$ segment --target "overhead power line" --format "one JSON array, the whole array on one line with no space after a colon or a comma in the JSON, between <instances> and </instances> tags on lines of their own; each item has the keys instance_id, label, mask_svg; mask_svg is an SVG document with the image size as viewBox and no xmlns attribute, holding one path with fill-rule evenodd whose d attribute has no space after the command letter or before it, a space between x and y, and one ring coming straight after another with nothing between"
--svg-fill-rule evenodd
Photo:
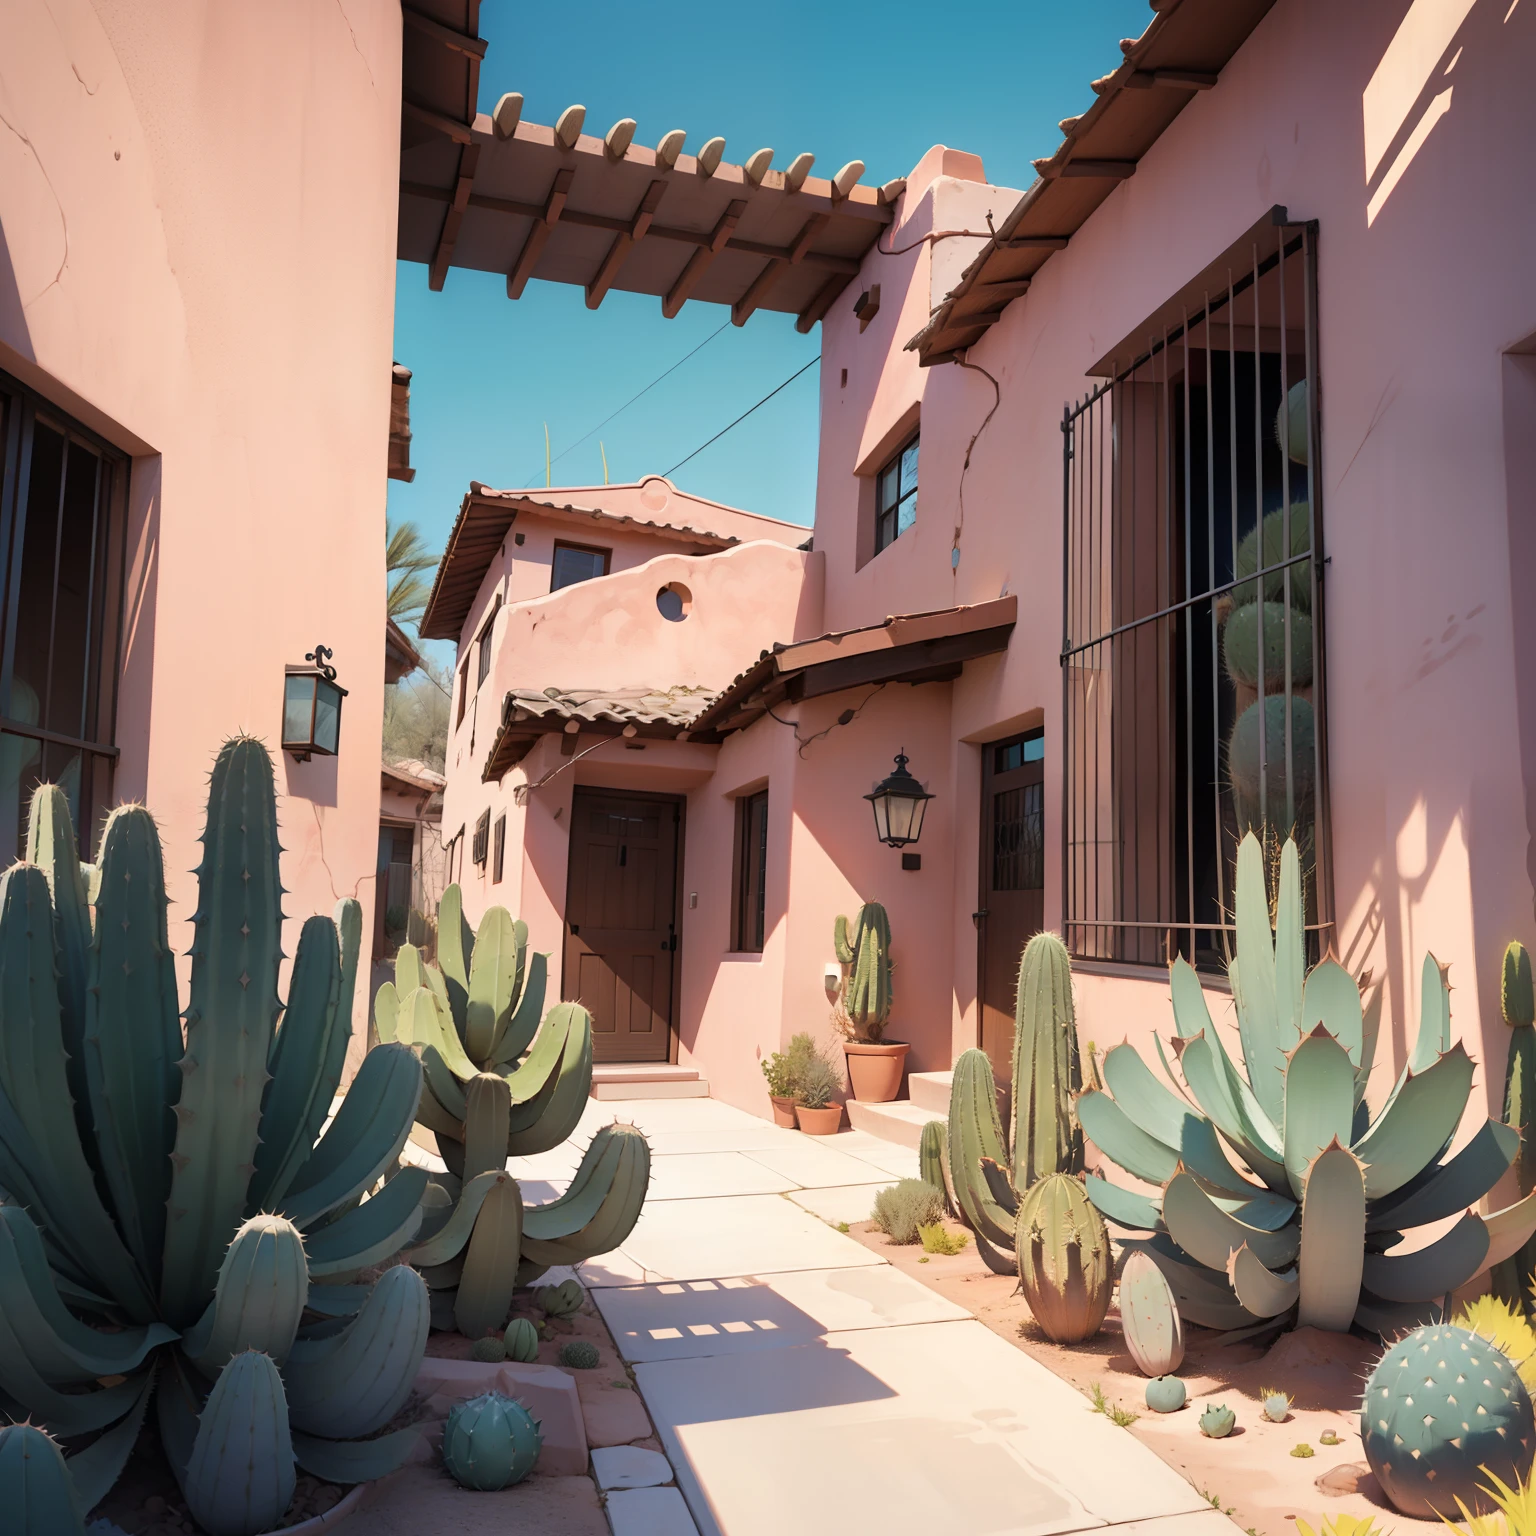
<instances>
[{"instance_id":1,"label":"overhead power line","mask_svg":"<svg viewBox=\"0 0 1536 1536\"><path fill-rule=\"evenodd\" d=\"M673 473L720 439L821 360L819 354L772 390L719 432L663 473L669 478Z\"/></svg>"}]
</instances>

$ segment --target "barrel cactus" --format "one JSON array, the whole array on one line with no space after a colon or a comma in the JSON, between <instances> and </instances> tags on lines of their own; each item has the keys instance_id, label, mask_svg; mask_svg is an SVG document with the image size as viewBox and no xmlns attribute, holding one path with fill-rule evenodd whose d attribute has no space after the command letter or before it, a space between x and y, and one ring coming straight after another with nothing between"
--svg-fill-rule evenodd
<instances>
[{"instance_id":1,"label":"barrel cactus","mask_svg":"<svg viewBox=\"0 0 1536 1536\"><path fill-rule=\"evenodd\" d=\"M1176 1376L1170 1374L1152 1378L1148 1381L1145 1391L1145 1400L1148 1408L1157 1413L1171 1413L1183 1408L1187 1400L1187 1393L1184 1383Z\"/></svg>"},{"instance_id":2,"label":"barrel cactus","mask_svg":"<svg viewBox=\"0 0 1536 1536\"><path fill-rule=\"evenodd\" d=\"M889 915L881 904L872 902L861 905L851 927L845 915L837 916L834 927L834 950L843 972L839 995L839 1010L857 1040L878 1043L890 1018L892 1002Z\"/></svg>"},{"instance_id":3,"label":"barrel cactus","mask_svg":"<svg viewBox=\"0 0 1536 1536\"><path fill-rule=\"evenodd\" d=\"M559 1363L568 1368L584 1370L595 1369L600 1362L600 1355L595 1345L586 1340L572 1340L565 1343L559 1351Z\"/></svg>"},{"instance_id":4,"label":"barrel cactus","mask_svg":"<svg viewBox=\"0 0 1536 1536\"><path fill-rule=\"evenodd\" d=\"M448 1417L442 1436L442 1459L447 1470L462 1487L472 1491L497 1491L522 1481L534 1468L543 1442L539 1421L517 1400L495 1391L455 1404Z\"/></svg>"},{"instance_id":5,"label":"barrel cactus","mask_svg":"<svg viewBox=\"0 0 1536 1536\"><path fill-rule=\"evenodd\" d=\"M1366 1457L1384 1492L1401 1513L1420 1518L1453 1517L1461 1506L1474 1515L1491 1511L1494 1501L1486 1485L1490 1476L1514 1485L1528 1475L1536 1448L1536 1431L1530 1395L1512 1364L1490 1341L1451 1323L1416 1328L1384 1353L1367 1383L1361 1409L1361 1435Z\"/></svg>"},{"instance_id":6,"label":"barrel cactus","mask_svg":"<svg viewBox=\"0 0 1536 1536\"><path fill-rule=\"evenodd\" d=\"M1316 779L1315 717L1312 704L1305 698L1276 693L1249 704L1234 723L1227 747L1227 774L1239 823L1245 831L1298 820L1309 826Z\"/></svg>"},{"instance_id":7,"label":"barrel cactus","mask_svg":"<svg viewBox=\"0 0 1536 1536\"><path fill-rule=\"evenodd\" d=\"M529 951L527 926L499 906L487 909L477 932L463 919L459 886L446 890L438 912L438 964L429 964L412 944L400 947L394 974L375 994L375 1021L381 1040L406 1043L420 1055L425 1079L417 1119L433 1135L447 1172L433 1175L418 1243L405 1253L433 1291L433 1323L476 1339L505 1326L516 1286L531 1284L551 1265L578 1263L617 1247L638 1220L648 1185L650 1160L646 1139L633 1126L609 1125L597 1131L564 1197L526 1209L517 1180L506 1171L507 1158L550 1150L573 1134L589 1097L592 1070L591 1017L578 1003L561 1002L544 1012L548 957Z\"/></svg>"},{"instance_id":8,"label":"barrel cactus","mask_svg":"<svg viewBox=\"0 0 1536 1536\"><path fill-rule=\"evenodd\" d=\"M1510 1047L1506 1067L1503 1106L1503 1122L1520 1132L1522 1140L1513 1165L1521 1196L1536 1190L1536 1026L1536 990L1533 986L1531 958L1523 945L1514 941L1506 948L1502 968L1501 1002L1503 1018L1510 1031ZM1532 1239L1492 1270L1491 1279L1495 1294L1515 1306L1529 1312L1533 1304L1532 1284L1536 1279L1536 1239Z\"/></svg>"},{"instance_id":9,"label":"barrel cactus","mask_svg":"<svg viewBox=\"0 0 1536 1536\"><path fill-rule=\"evenodd\" d=\"M471 1349L471 1358L480 1363L501 1363L507 1358L506 1340L495 1334L491 1334L473 1342Z\"/></svg>"},{"instance_id":10,"label":"barrel cactus","mask_svg":"<svg viewBox=\"0 0 1536 1536\"><path fill-rule=\"evenodd\" d=\"M1259 658L1262 629L1263 681L1266 693L1280 692L1289 683L1292 688L1310 687L1313 681L1313 630L1309 614L1274 602L1252 602L1233 611L1222 630L1222 656L1232 681L1257 690L1261 674Z\"/></svg>"},{"instance_id":11,"label":"barrel cactus","mask_svg":"<svg viewBox=\"0 0 1536 1536\"><path fill-rule=\"evenodd\" d=\"M1138 1367L1146 1375L1153 1378L1170 1376L1183 1361L1185 1348L1182 1324L1173 1293L1160 1269L1145 1253L1135 1252L1127 1257L1119 1281L1119 1297L1122 1332L1127 1348Z\"/></svg>"},{"instance_id":12,"label":"barrel cactus","mask_svg":"<svg viewBox=\"0 0 1536 1536\"><path fill-rule=\"evenodd\" d=\"M534 1302L548 1317L566 1317L580 1311L585 1299L585 1294L579 1282L572 1278L556 1284L537 1287L533 1293Z\"/></svg>"},{"instance_id":13,"label":"barrel cactus","mask_svg":"<svg viewBox=\"0 0 1536 1536\"><path fill-rule=\"evenodd\" d=\"M1084 1130L1104 1157L1159 1193L1154 1197L1095 1176L1087 1178L1088 1195L1112 1224L1136 1233L1124 1246L1145 1252L1163 1269L1186 1321L1225 1330L1275 1323L1390 1334L1434 1319L1441 1299L1515 1251L1536 1231L1536 1195L1486 1216L1470 1211L1512 1163L1520 1144L1520 1131L1488 1118L1454 1155L1446 1156L1467 1107L1475 1067L1462 1042L1452 1042L1448 980L1432 955L1423 962L1420 1028L1407 1064L1374 1119L1364 1102L1379 1028L1380 992L1365 1009L1357 983L1332 956L1306 971L1299 857L1293 841L1282 848L1274 929L1259 841L1250 834L1239 849L1236 894L1237 953L1230 975L1245 1066L1229 1058L1193 968L1180 957L1170 968L1176 1047L1164 1069L1181 1079L1187 1098L1161 1083L1132 1045L1117 1046L1104 1057L1105 1092L1086 1091L1076 1104ZM1415 1244L1411 1229L1463 1213L1435 1242Z\"/></svg>"},{"instance_id":14,"label":"barrel cactus","mask_svg":"<svg viewBox=\"0 0 1536 1536\"><path fill-rule=\"evenodd\" d=\"M389 1175L409 1132L421 1090L420 1062L404 1045L374 1047L333 1117L348 1040L363 918L355 900L303 924L285 1006L278 997L282 914L273 765L260 742L239 737L220 750L211 777L186 1010L177 995L158 830L143 806L115 809L101 836L93 917L64 792L43 785L32 800L26 860L0 876L0 1184L9 1194L0 1219L0 1402L67 1443L67 1468L83 1513L105 1496L121 1471L154 1402L161 1443L195 1519L220 1536L252 1536L282 1519L298 1467L332 1482L371 1480L401 1465L416 1438L413 1429L375 1437L405 1403L426 1343L427 1291L414 1274L392 1269L371 1289L356 1280L416 1235L426 1177L414 1169ZM0 1453L0 1508L15 1509L29 1496L16 1461Z\"/></svg>"},{"instance_id":15,"label":"barrel cactus","mask_svg":"<svg viewBox=\"0 0 1536 1536\"><path fill-rule=\"evenodd\" d=\"M1268 1423L1284 1423L1291 1413L1292 1401L1289 1395L1281 1391L1270 1389L1262 1389L1260 1395L1262 1416Z\"/></svg>"},{"instance_id":16,"label":"barrel cactus","mask_svg":"<svg viewBox=\"0 0 1536 1536\"><path fill-rule=\"evenodd\" d=\"M953 1070L947 1136L950 1183L963 1218L979 1236L978 1251L995 1268L1007 1269L1015 1244L1015 1230L1022 1194L1047 1173L1080 1173L1083 1163L1083 1134L1072 1102L1082 1085L1068 954L1056 934L1038 933L1028 943L1021 958L1016 1007L1013 1064L1012 1123L1006 1139L997 1112L996 1088L989 1057L976 1048L962 1053Z\"/></svg>"},{"instance_id":17,"label":"barrel cactus","mask_svg":"<svg viewBox=\"0 0 1536 1536\"><path fill-rule=\"evenodd\" d=\"M1107 1312L1113 1284L1113 1260L1108 1235L1101 1216L1087 1198L1081 1182L1067 1174L1049 1174L1035 1183L1021 1199L1016 1224L1015 1248L1021 1289L1037 1322L1053 1341L1066 1344L1081 1342L1098 1332Z\"/></svg>"},{"instance_id":18,"label":"barrel cactus","mask_svg":"<svg viewBox=\"0 0 1536 1536\"><path fill-rule=\"evenodd\" d=\"M506 1359L518 1363L530 1363L538 1361L539 1336L534 1324L525 1318L516 1318L510 1323L505 1332L503 1342Z\"/></svg>"}]
</instances>

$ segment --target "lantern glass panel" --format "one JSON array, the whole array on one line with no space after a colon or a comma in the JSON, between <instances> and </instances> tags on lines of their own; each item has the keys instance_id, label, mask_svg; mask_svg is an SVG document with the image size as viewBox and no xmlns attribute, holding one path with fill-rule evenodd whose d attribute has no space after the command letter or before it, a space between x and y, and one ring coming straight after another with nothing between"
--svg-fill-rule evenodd
<instances>
[{"instance_id":1,"label":"lantern glass panel","mask_svg":"<svg viewBox=\"0 0 1536 1536\"><path fill-rule=\"evenodd\" d=\"M308 747L312 742L312 730L314 722L317 678L311 675L290 675L286 678L283 723L283 741L285 746Z\"/></svg>"},{"instance_id":2,"label":"lantern glass panel","mask_svg":"<svg viewBox=\"0 0 1536 1536\"><path fill-rule=\"evenodd\" d=\"M335 685L323 679L317 679L316 685L314 728L314 746L317 751L333 755L338 751L341 690Z\"/></svg>"}]
</instances>

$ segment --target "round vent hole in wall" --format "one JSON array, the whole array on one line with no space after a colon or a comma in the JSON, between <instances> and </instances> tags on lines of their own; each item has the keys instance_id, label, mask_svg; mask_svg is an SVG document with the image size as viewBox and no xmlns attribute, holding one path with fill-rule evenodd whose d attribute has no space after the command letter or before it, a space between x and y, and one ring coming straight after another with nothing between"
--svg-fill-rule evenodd
<instances>
[{"instance_id":1,"label":"round vent hole in wall","mask_svg":"<svg viewBox=\"0 0 1536 1536\"><path fill-rule=\"evenodd\" d=\"M682 583L672 582L658 590L656 600L658 611L667 621L680 622L690 614L692 600L690 590Z\"/></svg>"}]
</instances>

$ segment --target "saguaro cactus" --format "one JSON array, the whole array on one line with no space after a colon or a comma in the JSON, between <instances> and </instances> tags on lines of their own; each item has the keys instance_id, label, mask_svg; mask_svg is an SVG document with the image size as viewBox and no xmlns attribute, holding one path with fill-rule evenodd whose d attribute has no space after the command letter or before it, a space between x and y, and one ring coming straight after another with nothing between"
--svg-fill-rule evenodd
<instances>
[{"instance_id":1,"label":"saguaro cactus","mask_svg":"<svg viewBox=\"0 0 1536 1536\"><path fill-rule=\"evenodd\" d=\"M859 1041L879 1042L891 1014L892 1000L889 916L881 904L871 902L860 906L852 925L852 937L847 917L839 914L834 923L834 949L843 972L839 1003L841 1013Z\"/></svg>"}]
</instances>

